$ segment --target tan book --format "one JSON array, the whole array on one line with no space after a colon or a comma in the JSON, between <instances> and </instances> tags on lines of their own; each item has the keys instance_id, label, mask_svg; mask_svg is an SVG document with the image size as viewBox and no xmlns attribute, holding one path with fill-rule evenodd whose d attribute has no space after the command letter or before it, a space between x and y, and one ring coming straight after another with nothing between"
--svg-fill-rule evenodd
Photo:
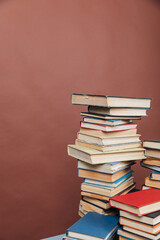
<instances>
[{"instance_id":1,"label":"tan book","mask_svg":"<svg viewBox=\"0 0 160 240\"><path fill-rule=\"evenodd\" d=\"M154 226L153 226L146 224L142 223L138 221L131 220L123 217L120 217L119 221L121 225L124 225L138 230L146 232L152 234L158 234L160 231L160 223L159 223Z\"/></svg>"},{"instance_id":2,"label":"tan book","mask_svg":"<svg viewBox=\"0 0 160 240\"><path fill-rule=\"evenodd\" d=\"M85 196L97 199L108 201L109 199L109 197L108 196L104 196L99 194L92 193L84 191L81 191L81 195L84 196ZM135 184L132 185L124 190L118 194L116 195L124 195L128 193L133 189L135 188Z\"/></svg>"},{"instance_id":3,"label":"tan book","mask_svg":"<svg viewBox=\"0 0 160 240\"><path fill-rule=\"evenodd\" d=\"M138 116L138 117L142 116L146 116L146 109L138 108L115 108L117 107L113 108L108 108L96 106L89 106L88 108L88 112L99 114L103 114L106 115L119 117L124 116L128 116L126 117L131 116L131 117L134 116Z\"/></svg>"},{"instance_id":4,"label":"tan book","mask_svg":"<svg viewBox=\"0 0 160 240\"><path fill-rule=\"evenodd\" d=\"M141 142L137 142L129 143L121 144L107 145L103 145L91 144L87 142L82 141L78 139L76 139L75 144L78 145L86 147L95 149L99 151L106 152L112 151L116 151L128 149L139 148L141 147Z\"/></svg>"},{"instance_id":5,"label":"tan book","mask_svg":"<svg viewBox=\"0 0 160 240\"><path fill-rule=\"evenodd\" d=\"M114 174L109 174L96 172L88 170L79 169L78 174L79 177L90 179L94 179L96 180L109 182L113 182L122 177L130 172L131 172L131 168L130 167L125 169L124 169Z\"/></svg>"},{"instance_id":6,"label":"tan book","mask_svg":"<svg viewBox=\"0 0 160 240\"><path fill-rule=\"evenodd\" d=\"M93 164L97 164L111 162L128 161L132 160L136 160L145 159L144 153L144 149L142 148L137 148L124 150L108 152L101 152L97 150L81 146L77 145L68 145L68 155L80 160Z\"/></svg>"},{"instance_id":7,"label":"tan book","mask_svg":"<svg viewBox=\"0 0 160 240\"><path fill-rule=\"evenodd\" d=\"M104 201L97 199L92 198L84 196L83 199L85 201L95 205L106 210L107 209L111 208L109 204L109 201Z\"/></svg>"},{"instance_id":8,"label":"tan book","mask_svg":"<svg viewBox=\"0 0 160 240\"><path fill-rule=\"evenodd\" d=\"M108 137L104 136L106 137L92 136L87 134L81 133L79 132L77 137L78 137L79 140L90 143L90 144L105 145L103 146L108 145L112 145L110 146L117 144L127 144L135 142L140 142L140 136L142 135L138 134L130 135Z\"/></svg>"},{"instance_id":9,"label":"tan book","mask_svg":"<svg viewBox=\"0 0 160 240\"><path fill-rule=\"evenodd\" d=\"M99 106L106 107L106 108L115 107L122 108L126 107L135 108L150 108L151 100L151 98L140 98L134 97L116 96L101 95L83 94L73 93L71 96L71 103L77 105Z\"/></svg>"},{"instance_id":10,"label":"tan book","mask_svg":"<svg viewBox=\"0 0 160 240\"><path fill-rule=\"evenodd\" d=\"M143 146L144 148L157 149L158 150L159 149L160 151L160 141L158 140L152 140L150 141L145 141L143 142Z\"/></svg>"},{"instance_id":11,"label":"tan book","mask_svg":"<svg viewBox=\"0 0 160 240\"><path fill-rule=\"evenodd\" d=\"M77 167L80 169L88 170L98 172L109 174L114 174L119 171L131 166L136 163L134 162L136 161L131 161L117 162L113 164L108 163L104 164L93 165L79 160L78 161Z\"/></svg>"},{"instance_id":12,"label":"tan book","mask_svg":"<svg viewBox=\"0 0 160 240\"><path fill-rule=\"evenodd\" d=\"M146 177L145 180L145 184L146 186L160 189L160 181L154 180L149 179L149 177Z\"/></svg>"},{"instance_id":13,"label":"tan book","mask_svg":"<svg viewBox=\"0 0 160 240\"><path fill-rule=\"evenodd\" d=\"M97 186L99 187L90 184L82 183L81 186L81 191L84 191L93 193L105 196L108 196L110 198L116 195L132 185L133 185L133 179L130 180L125 182L116 188L112 189L108 189L104 187L101 187Z\"/></svg>"},{"instance_id":14,"label":"tan book","mask_svg":"<svg viewBox=\"0 0 160 240\"><path fill-rule=\"evenodd\" d=\"M160 182L160 174L156 173L157 172L152 172L152 179L155 180L159 180Z\"/></svg>"},{"instance_id":15,"label":"tan book","mask_svg":"<svg viewBox=\"0 0 160 240\"><path fill-rule=\"evenodd\" d=\"M145 154L147 157L156 158L160 159L160 150L152 149L146 149L145 152Z\"/></svg>"},{"instance_id":16,"label":"tan book","mask_svg":"<svg viewBox=\"0 0 160 240\"><path fill-rule=\"evenodd\" d=\"M136 129L127 130L112 132L105 132L98 130L94 130L80 127L80 129L79 133L85 134L91 136L98 137L107 138L124 136L135 135L137 133L137 129L135 128Z\"/></svg>"},{"instance_id":17,"label":"tan book","mask_svg":"<svg viewBox=\"0 0 160 240\"><path fill-rule=\"evenodd\" d=\"M81 200L80 199L80 204L84 210L90 212L88 211L95 212L102 214L106 214L105 213L104 209L100 208L101 207L96 206L91 203Z\"/></svg>"},{"instance_id":18,"label":"tan book","mask_svg":"<svg viewBox=\"0 0 160 240\"><path fill-rule=\"evenodd\" d=\"M121 236L120 237L124 236L124 240L128 239L143 240L148 240L146 238L132 233L127 231L125 231L121 229L119 229L117 233L119 233L117 234Z\"/></svg>"},{"instance_id":19,"label":"tan book","mask_svg":"<svg viewBox=\"0 0 160 240\"><path fill-rule=\"evenodd\" d=\"M160 167L160 159L148 158L142 161L144 162L142 163L154 166L156 166Z\"/></svg>"},{"instance_id":20,"label":"tan book","mask_svg":"<svg viewBox=\"0 0 160 240\"><path fill-rule=\"evenodd\" d=\"M138 240L141 238L137 238L137 234L139 237L145 237L145 240L147 239L158 240L160 239L160 233L156 235L147 233L148 232L141 231L130 227L124 226L123 225L123 230L128 232L132 234L132 236L136 236L136 238L132 238Z\"/></svg>"}]
</instances>

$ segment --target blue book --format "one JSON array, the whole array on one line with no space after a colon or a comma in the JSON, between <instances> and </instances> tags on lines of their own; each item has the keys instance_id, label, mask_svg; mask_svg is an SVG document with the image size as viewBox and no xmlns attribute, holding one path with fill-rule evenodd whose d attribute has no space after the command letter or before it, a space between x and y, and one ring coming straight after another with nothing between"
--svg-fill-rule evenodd
<instances>
[{"instance_id":1,"label":"blue book","mask_svg":"<svg viewBox=\"0 0 160 240\"><path fill-rule=\"evenodd\" d=\"M113 182L107 182L95 180L89 179L84 179L84 181L85 183L97 186L100 186L108 188L116 188L123 183L130 180L132 177L133 179L132 174L134 172L133 170L123 176L121 177L117 180Z\"/></svg>"},{"instance_id":2,"label":"blue book","mask_svg":"<svg viewBox=\"0 0 160 240\"><path fill-rule=\"evenodd\" d=\"M117 216L105 215L100 214L95 212L89 212L82 218L68 229L66 232L66 236L69 237L80 239L99 240L109 240L116 232L119 226L119 219Z\"/></svg>"},{"instance_id":3,"label":"blue book","mask_svg":"<svg viewBox=\"0 0 160 240\"><path fill-rule=\"evenodd\" d=\"M142 160L140 163L142 167L144 167L155 171L160 172L160 167L146 164L145 162L144 164Z\"/></svg>"}]
</instances>

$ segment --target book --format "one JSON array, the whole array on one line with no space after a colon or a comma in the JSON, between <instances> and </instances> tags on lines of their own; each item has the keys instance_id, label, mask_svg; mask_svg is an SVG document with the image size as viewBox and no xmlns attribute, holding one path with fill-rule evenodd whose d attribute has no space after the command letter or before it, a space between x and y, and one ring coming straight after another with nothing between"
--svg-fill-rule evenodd
<instances>
[{"instance_id":1,"label":"book","mask_svg":"<svg viewBox=\"0 0 160 240\"><path fill-rule=\"evenodd\" d=\"M153 171L150 176L150 179L160 181L160 172L156 171Z\"/></svg>"},{"instance_id":2,"label":"book","mask_svg":"<svg viewBox=\"0 0 160 240\"><path fill-rule=\"evenodd\" d=\"M142 161L140 163L142 167L144 167L152 170L159 171L160 173L160 167L155 166L146 164Z\"/></svg>"},{"instance_id":3,"label":"book","mask_svg":"<svg viewBox=\"0 0 160 240\"><path fill-rule=\"evenodd\" d=\"M88 170L96 172L106 173L109 174L114 174L131 166L135 164L135 162L133 161L119 162L115 162L102 164L92 165L88 163L78 160L77 163L77 168L80 169Z\"/></svg>"},{"instance_id":4,"label":"book","mask_svg":"<svg viewBox=\"0 0 160 240\"><path fill-rule=\"evenodd\" d=\"M143 183L142 188L142 190L150 189L152 187L145 186Z\"/></svg>"},{"instance_id":5,"label":"book","mask_svg":"<svg viewBox=\"0 0 160 240\"><path fill-rule=\"evenodd\" d=\"M97 206L92 203L88 202L84 200L80 200L80 203L83 209L89 212L89 211L94 212L100 213L101 214L105 214L106 213L106 209L104 209L101 207Z\"/></svg>"},{"instance_id":6,"label":"book","mask_svg":"<svg viewBox=\"0 0 160 240\"><path fill-rule=\"evenodd\" d=\"M134 234L131 232L125 231L121 229L118 229L118 232L117 232L119 236L124 237L124 240L128 239L135 240L133 239L138 240L147 240L147 238L145 237L140 236L136 234ZM153 238L154 240L158 240L158 238L154 238L154 235Z\"/></svg>"},{"instance_id":7,"label":"book","mask_svg":"<svg viewBox=\"0 0 160 240\"><path fill-rule=\"evenodd\" d=\"M140 136L142 136L138 134L132 135L116 136L110 137L104 136L106 137L93 136L86 134L80 133L80 131L77 135L77 139L81 141L87 142L91 144L95 144L105 146L105 145L110 146L116 145L119 144L127 144L135 142L140 142ZM123 132L125 132L124 130Z\"/></svg>"},{"instance_id":8,"label":"book","mask_svg":"<svg viewBox=\"0 0 160 240\"><path fill-rule=\"evenodd\" d=\"M131 213L129 213L125 211L120 210L120 215L121 217L125 217L125 218L133 220L138 221L142 223L143 223L154 226L155 225L159 224L160 222L160 211L158 211L148 214L145 215L140 217Z\"/></svg>"},{"instance_id":9,"label":"book","mask_svg":"<svg viewBox=\"0 0 160 240\"><path fill-rule=\"evenodd\" d=\"M146 177L145 180L145 185L151 187L160 189L160 182L158 181L149 179L149 177Z\"/></svg>"},{"instance_id":10,"label":"book","mask_svg":"<svg viewBox=\"0 0 160 240\"><path fill-rule=\"evenodd\" d=\"M101 95L83 94L73 93L71 96L71 102L72 104L81 105L90 105L94 106L113 107L132 107L137 108L135 107L144 108L150 108L151 100L151 98L141 98L131 97L115 96Z\"/></svg>"},{"instance_id":11,"label":"book","mask_svg":"<svg viewBox=\"0 0 160 240\"><path fill-rule=\"evenodd\" d=\"M147 239L151 239L156 240L160 239L160 234L159 233L155 235L154 234L150 234L146 232L135 229L125 226L123 226L123 230L139 236L145 237ZM137 240L137 238L135 239Z\"/></svg>"},{"instance_id":12,"label":"book","mask_svg":"<svg viewBox=\"0 0 160 240\"><path fill-rule=\"evenodd\" d=\"M108 196L110 198L116 195L126 189L134 184L133 179L129 180L127 180L119 186L117 188L109 189L105 187L92 185L91 184L83 183L81 185L81 191L84 191L93 193L105 196Z\"/></svg>"},{"instance_id":13,"label":"book","mask_svg":"<svg viewBox=\"0 0 160 240\"><path fill-rule=\"evenodd\" d=\"M148 157L160 159L160 150L155 149L151 149L147 148L149 149L146 148L145 153L146 156Z\"/></svg>"},{"instance_id":14,"label":"book","mask_svg":"<svg viewBox=\"0 0 160 240\"><path fill-rule=\"evenodd\" d=\"M148 165L160 167L160 160L158 159L150 158L146 158L148 159L143 160L143 163Z\"/></svg>"},{"instance_id":15,"label":"book","mask_svg":"<svg viewBox=\"0 0 160 240\"><path fill-rule=\"evenodd\" d=\"M137 129L135 128L136 129L126 130L121 131L109 132L105 132L98 130L94 130L85 128L81 128L80 126L80 129L79 133L84 134L95 137L106 138L121 137L131 135L135 135L137 133Z\"/></svg>"},{"instance_id":16,"label":"book","mask_svg":"<svg viewBox=\"0 0 160 240\"><path fill-rule=\"evenodd\" d=\"M99 214L95 212L89 212L82 218L69 228L66 232L66 236L69 237L87 240L87 239L94 240L107 240L111 238L116 232L119 226L119 221L118 217L114 216L106 215Z\"/></svg>"},{"instance_id":17,"label":"book","mask_svg":"<svg viewBox=\"0 0 160 240\"><path fill-rule=\"evenodd\" d=\"M77 145L68 145L68 155L80 160L93 164L97 164L111 162L125 161L136 160L145 159L144 153L144 149L143 148L139 148L123 150L118 151L106 152L101 152L97 150L81 146Z\"/></svg>"},{"instance_id":18,"label":"book","mask_svg":"<svg viewBox=\"0 0 160 240\"><path fill-rule=\"evenodd\" d=\"M117 119L119 120L115 119L102 119L91 117L83 117L83 122L90 123L100 124L105 125L113 126L117 126L125 124L132 123L132 120L121 120Z\"/></svg>"},{"instance_id":19,"label":"book","mask_svg":"<svg viewBox=\"0 0 160 240\"><path fill-rule=\"evenodd\" d=\"M138 108L110 108L95 106L89 106L88 108L88 112L92 113L103 114L111 116L121 117L122 116L136 116L140 117L142 116L146 116L146 109Z\"/></svg>"},{"instance_id":20,"label":"book","mask_svg":"<svg viewBox=\"0 0 160 240\"><path fill-rule=\"evenodd\" d=\"M153 226L146 224L142 223L138 221L133 220L122 217L121 216L119 221L121 225L129 227L142 231L152 234L156 234L160 233L160 223L157 224Z\"/></svg>"},{"instance_id":21,"label":"book","mask_svg":"<svg viewBox=\"0 0 160 240\"><path fill-rule=\"evenodd\" d=\"M143 143L144 148L148 148L160 150L160 140L153 140L147 141L146 139Z\"/></svg>"},{"instance_id":22,"label":"book","mask_svg":"<svg viewBox=\"0 0 160 240\"><path fill-rule=\"evenodd\" d=\"M108 201L110 199L108 198L110 197L99 194L94 193L85 191L81 191L81 195L84 196L85 196L97 199L102 200ZM135 188L135 184L132 184L132 185L123 190L116 195L124 195L128 193Z\"/></svg>"},{"instance_id":23,"label":"book","mask_svg":"<svg viewBox=\"0 0 160 240\"><path fill-rule=\"evenodd\" d=\"M80 124L81 127L84 128L98 130L105 132L112 132L117 131L128 130L137 128L137 124L133 123L125 124L116 126L112 126L99 124L92 123L88 123L81 121Z\"/></svg>"},{"instance_id":24,"label":"book","mask_svg":"<svg viewBox=\"0 0 160 240\"><path fill-rule=\"evenodd\" d=\"M86 147L95 149L99 151L105 152L114 151L124 150L126 149L141 148L141 142L136 142L121 144L107 145L103 145L93 144L83 141L82 141L78 139L76 139L75 144L78 145Z\"/></svg>"},{"instance_id":25,"label":"book","mask_svg":"<svg viewBox=\"0 0 160 240\"><path fill-rule=\"evenodd\" d=\"M131 174L132 172L131 173L131 168L129 167L125 169L118 172L114 174L109 174L96 172L88 170L79 169L78 172L78 176L82 178L89 179L90 179L106 182L114 182L116 181L127 174Z\"/></svg>"},{"instance_id":26,"label":"book","mask_svg":"<svg viewBox=\"0 0 160 240\"><path fill-rule=\"evenodd\" d=\"M85 201L93 204L106 210L110 208L111 208L109 204L109 201L101 200L88 197L84 196L82 199Z\"/></svg>"},{"instance_id":27,"label":"book","mask_svg":"<svg viewBox=\"0 0 160 240\"><path fill-rule=\"evenodd\" d=\"M160 209L160 190L151 188L153 189L151 189L143 190L127 194L123 196L117 196L111 199L110 200L110 205L113 207L132 213L137 215L140 216L153 212L159 211Z\"/></svg>"},{"instance_id":28,"label":"book","mask_svg":"<svg viewBox=\"0 0 160 240\"><path fill-rule=\"evenodd\" d=\"M123 177L114 182L108 182L100 181L89 179L84 179L84 183L90 184L92 185L105 187L109 189L116 188L121 185L121 184L127 180L133 179L133 177L131 173L127 174Z\"/></svg>"},{"instance_id":29,"label":"book","mask_svg":"<svg viewBox=\"0 0 160 240\"><path fill-rule=\"evenodd\" d=\"M85 112L81 112L80 116L81 114L81 116L96 117L96 118L110 120L110 119L113 120L141 120L141 117L139 116L112 116L104 114L95 113Z\"/></svg>"}]
</instances>

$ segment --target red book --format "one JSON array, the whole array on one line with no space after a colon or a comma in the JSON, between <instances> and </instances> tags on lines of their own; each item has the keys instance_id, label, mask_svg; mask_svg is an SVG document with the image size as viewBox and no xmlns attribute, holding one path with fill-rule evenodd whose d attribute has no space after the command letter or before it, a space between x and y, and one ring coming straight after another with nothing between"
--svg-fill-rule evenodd
<instances>
[{"instance_id":1,"label":"red book","mask_svg":"<svg viewBox=\"0 0 160 240\"><path fill-rule=\"evenodd\" d=\"M152 188L150 189L148 189L135 192L124 195L114 197L109 200L110 206L129 212L136 215L140 216L153 212L160 210L160 190Z\"/></svg>"}]
</instances>

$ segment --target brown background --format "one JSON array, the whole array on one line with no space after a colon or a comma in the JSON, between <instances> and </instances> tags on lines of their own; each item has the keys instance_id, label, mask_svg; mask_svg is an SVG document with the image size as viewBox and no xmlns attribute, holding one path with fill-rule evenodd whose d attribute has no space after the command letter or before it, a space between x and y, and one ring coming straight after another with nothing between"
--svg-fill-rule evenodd
<instances>
[{"instance_id":1,"label":"brown background","mask_svg":"<svg viewBox=\"0 0 160 240\"><path fill-rule=\"evenodd\" d=\"M34 240L62 233L79 218L77 214L80 195L80 184L81 180L77 178L76 160L67 156L67 143L74 143L79 126L80 117L79 112L87 108L71 105L70 96L72 92L147 97L153 97L152 110L148 111L149 117L142 120L139 124L138 130L142 135L142 139L154 139L159 138L159 104L160 96L159 92L160 66L160 2L153 0L129 0L125 1L117 0L56 0L4 1L0 0L0 7L0 217L0 240ZM138 187L144 182L144 177L148 175L149 171L142 168L137 163L135 177Z\"/></svg>"}]
</instances>

